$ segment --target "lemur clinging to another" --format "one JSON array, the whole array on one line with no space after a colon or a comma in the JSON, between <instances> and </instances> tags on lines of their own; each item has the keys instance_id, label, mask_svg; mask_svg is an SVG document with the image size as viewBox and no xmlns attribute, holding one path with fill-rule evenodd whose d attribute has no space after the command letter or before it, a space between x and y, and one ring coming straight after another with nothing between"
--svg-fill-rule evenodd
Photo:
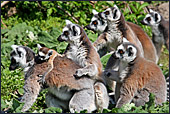
<instances>
[{"instance_id":1,"label":"lemur clinging to another","mask_svg":"<svg viewBox=\"0 0 170 114\"><path fill-rule=\"evenodd\" d=\"M152 29L152 42L154 43L157 53L158 57L160 57L161 53L162 46L164 43L169 52L169 20L165 20L159 13L150 9L150 11L149 9L150 13L146 15L144 19L141 22L142 24L150 26Z\"/></svg>"},{"instance_id":2,"label":"lemur clinging to another","mask_svg":"<svg viewBox=\"0 0 170 114\"><path fill-rule=\"evenodd\" d=\"M154 62L147 60L143 57L142 58L141 54L136 46L129 42L125 42L127 43L124 43L119 46L114 54L115 55L115 59L119 59L120 61L120 66L118 71L111 70L107 72L109 78L117 82L116 89L116 100L117 102L115 106L119 108L125 104L132 102L134 102L136 106L140 106L145 104L145 103L149 101L149 94L151 93L155 94L155 103L157 104L161 104L166 101L167 95L167 87L166 83L165 78L161 70Z\"/></svg>"},{"instance_id":3,"label":"lemur clinging to another","mask_svg":"<svg viewBox=\"0 0 170 114\"><path fill-rule=\"evenodd\" d=\"M43 51L45 57L47 57L42 60L38 61L38 63L34 60L37 60L36 56L35 58L35 53L29 48L25 46L21 46L13 45L11 46L13 50L11 53L11 59L10 70L15 70L18 66L22 66L20 67L24 68L25 76L24 93L20 101L25 103L21 111L24 112L26 111L32 106L36 99L39 93L40 92L43 85L38 82L39 80L43 80L44 81L45 76L52 70L53 66L53 60L57 55L56 51L54 50L43 47L44 48L40 48L39 53L42 51ZM47 60L46 67L43 71L39 69L35 73L31 72L38 67L35 66L40 66L40 65L45 63L41 62L43 63L39 63L41 61L45 61L43 60ZM43 75L43 77L42 79L38 76L41 75Z\"/></svg>"},{"instance_id":4,"label":"lemur clinging to another","mask_svg":"<svg viewBox=\"0 0 170 114\"><path fill-rule=\"evenodd\" d=\"M38 58L43 62L34 63L25 73L25 83L24 88L25 92L21 100L21 101L25 103L22 109L22 113L26 111L32 106L36 99L39 93L42 88L42 83L39 82L39 80L42 80L40 76L46 74L44 79L48 88L47 87L48 92L45 99L48 107L52 107L50 106L57 107L63 109L63 111L70 110L70 112L74 113L75 111L80 112L80 111L85 109L89 112L99 109L107 108L108 106L108 102L107 91L104 85L100 85L100 83L95 83L95 81L89 78L83 77L80 79L76 79L73 75L78 68L80 68L81 67L71 60L54 52L54 50L49 49L45 47L41 47L39 46ZM23 66L27 68L29 65L30 61L34 60L35 56L34 52L29 48L21 46L15 46L17 45L13 46L12 45L13 49L11 56L11 63L10 68L11 70L15 70L18 66ZM101 104L96 104L96 97L97 97L102 101L106 101ZM50 60L53 60L53 68L50 73L48 71L50 67L48 66L52 66ZM96 85L95 88L97 88L95 92L94 89L94 84ZM53 54L57 54L57 57L53 56ZM99 94L104 96L94 96ZM48 57L55 57L55 59L51 58ZM52 51L52 55L50 54ZM17 51L19 50L20 52ZM21 56L18 55L23 55ZM100 86L99 88L97 87ZM96 92L97 94L94 93Z\"/></svg>"},{"instance_id":5,"label":"lemur clinging to another","mask_svg":"<svg viewBox=\"0 0 170 114\"><path fill-rule=\"evenodd\" d=\"M83 28L76 24L73 24L71 21L67 20L66 21L66 25L63 29L63 32L58 38L59 41L66 41L69 43L64 53L64 55L68 58L72 60L82 67L83 68L77 69L77 71L75 73L75 77L79 77L79 78L83 76L87 76L92 79L93 79L98 82L94 85L94 87L96 92L96 96L103 96L102 94L98 94L98 92L96 91L101 90L102 90L103 86L105 89L105 87L103 84L104 81L102 75L102 66L99 55L93 46L91 42L87 36ZM106 102L104 101L100 101L102 100L97 98L99 97L96 97L96 98L97 103ZM95 89L99 89L97 90Z\"/></svg>"}]
</instances>

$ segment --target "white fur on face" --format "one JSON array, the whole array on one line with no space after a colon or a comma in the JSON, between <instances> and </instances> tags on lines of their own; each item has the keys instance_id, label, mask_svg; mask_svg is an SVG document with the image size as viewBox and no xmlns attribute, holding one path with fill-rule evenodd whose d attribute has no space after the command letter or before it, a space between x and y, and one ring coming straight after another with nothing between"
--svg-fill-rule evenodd
<instances>
[{"instance_id":1,"label":"white fur on face","mask_svg":"<svg viewBox=\"0 0 170 114\"><path fill-rule=\"evenodd\" d=\"M124 36L123 38L123 43L129 42Z\"/></svg>"},{"instance_id":2,"label":"white fur on face","mask_svg":"<svg viewBox=\"0 0 170 114\"><path fill-rule=\"evenodd\" d=\"M15 51L16 55L13 55L13 58L17 61L15 62L19 63L19 67L20 66L23 68L27 67L26 58L26 52L24 48L20 47L15 45L16 46L11 46L14 50L12 51ZM19 50L19 52L21 55L20 57L18 53L18 52ZM17 46L18 50L17 52L16 48Z\"/></svg>"},{"instance_id":3,"label":"white fur on face","mask_svg":"<svg viewBox=\"0 0 170 114\"><path fill-rule=\"evenodd\" d=\"M69 26L67 26L63 28L63 32L61 36L62 39L66 41L73 42L77 42L79 39L81 35L81 31L79 27L79 26L76 25L76 24L72 24ZM67 36L63 33L66 32L68 32L68 35Z\"/></svg>"},{"instance_id":4,"label":"white fur on face","mask_svg":"<svg viewBox=\"0 0 170 114\"><path fill-rule=\"evenodd\" d=\"M145 24L149 25L150 26L158 25L161 20L161 18L160 14L152 10L151 10L149 14L147 14L143 20ZM156 16L155 18L156 14L158 19L157 20L156 22L155 20ZM149 20L149 18L150 18L150 19Z\"/></svg>"},{"instance_id":5,"label":"white fur on face","mask_svg":"<svg viewBox=\"0 0 170 114\"><path fill-rule=\"evenodd\" d=\"M95 31L101 33L103 33L107 26L107 21L103 20L104 24L102 24L102 23L97 17L93 16L90 23L90 28L91 28ZM95 25L92 23L94 22L96 21L98 23Z\"/></svg>"},{"instance_id":6,"label":"white fur on face","mask_svg":"<svg viewBox=\"0 0 170 114\"><path fill-rule=\"evenodd\" d=\"M119 19L121 15L121 13L118 7L116 5L113 9L109 8L105 10L105 11L101 13L102 18L107 20L108 21L115 21L119 20Z\"/></svg>"},{"instance_id":7,"label":"white fur on face","mask_svg":"<svg viewBox=\"0 0 170 114\"><path fill-rule=\"evenodd\" d=\"M123 50L124 53L125 51L123 44L122 44L118 46L116 52L116 57L121 58L122 58L122 57L118 51L121 50Z\"/></svg>"},{"instance_id":8,"label":"white fur on face","mask_svg":"<svg viewBox=\"0 0 170 114\"><path fill-rule=\"evenodd\" d=\"M46 60L51 56L48 55L49 51L47 54L44 54L44 53L40 51L38 54L39 54L40 58L42 60ZM43 58L40 57L45 57Z\"/></svg>"},{"instance_id":9,"label":"white fur on face","mask_svg":"<svg viewBox=\"0 0 170 114\"><path fill-rule=\"evenodd\" d=\"M127 49L124 48L123 44L119 45L121 46L118 46L116 53L116 57L117 57L123 61L128 63L132 61L136 58L137 54L137 49L133 46L131 45L127 46ZM119 50L123 50L124 53L121 55L119 52ZM131 47L131 52L129 52L129 50ZM129 53L132 53L130 56Z\"/></svg>"}]
</instances>

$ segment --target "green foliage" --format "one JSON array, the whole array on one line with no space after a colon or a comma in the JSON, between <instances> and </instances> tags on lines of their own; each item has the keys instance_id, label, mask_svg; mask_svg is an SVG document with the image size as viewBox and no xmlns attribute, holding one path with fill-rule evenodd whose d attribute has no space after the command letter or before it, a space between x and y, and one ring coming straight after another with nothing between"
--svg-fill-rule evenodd
<instances>
[{"instance_id":1,"label":"green foliage","mask_svg":"<svg viewBox=\"0 0 170 114\"><path fill-rule=\"evenodd\" d=\"M11 1L6 6L1 8L1 18L7 27L7 28L1 23L1 39L1 102L1 110L6 111L10 113L20 113L23 103L19 102L17 99L21 97L24 92L23 88L24 82L24 74L21 68L17 69L13 71L9 71L10 59L11 45L15 44L27 46L31 48L36 52L37 52L36 44L38 43L43 44L48 47L56 50L60 53L63 53L66 48L67 44L66 42L58 42L57 39L65 25L65 19L69 19L74 23L76 23L82 26L85 26L89 24L93 15L92 12L92 8L100 12L105 10L106 8L111 7L115 4L121 9L127 21L130 21L139 25L146 31L149 36L152 36L151 28L140 24L141 19L146 15L143 9L144 7L148 6L148 2L141 5L137 2L133 1L121 2L123 1L97 1L93 2L85 1L31 1ZM153 103L151 98L150 101L145 106L141 107L136 107L132 104L128 104L121 108L104 109L102 113L149 113L153 112L160 113L169 113L169 102L164 103L162 106L154 106L154 101ZM40 94L35 102L28 112L37 113L61 113L62 111L61 109L53 107L48 108L45 104L45 96L46 90L39 93ZM164 75L168 76L169 72L169 59L163 59L159 62L164 64L160 67L163 71ZM86 32L90 40L93 42L97 39L98 34L96 34L89 30L85 29ZM7 12L10 7L16 7L17 13L9 17ZM111 55L109 54L101 58L104 69L108 60ZM163 53L163 57L168 58L169 52L164 49ZM128 4L131 9L132 14L126 6ZM152 1L153 4L158 4L161 2ZM80 113L87 113L87 111L85 110ZM77 19L78 23L75 21Z\"/></svg>"}]
</instances>

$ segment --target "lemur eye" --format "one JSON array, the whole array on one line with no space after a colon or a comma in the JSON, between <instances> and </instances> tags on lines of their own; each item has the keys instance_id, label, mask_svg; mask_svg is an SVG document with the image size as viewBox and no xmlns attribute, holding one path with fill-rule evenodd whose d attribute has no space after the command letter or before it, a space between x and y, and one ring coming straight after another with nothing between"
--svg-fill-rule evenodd
<instances>
[{"instance_id":1,"label":"lemur eye","mask_svg":"<svg viewBox=\"0 0 170 114\"><path fill-rule=\"evenodd\" d=\"M148 22L152 20L150 19L152 18L148 17L146 19Z\"/></svg>"},{"instance_id":2,"label":"lemur eye","mask_svg":"<svg viewBox=\"0 0 170 114\"><path fill-rule=\"evenodd\" d=\"M109 11L106 11L105 14L108 15L110 14Z\"/></svg>"},{"instance_id":3,"label":"lemur eye","mask_svg":"<svg viewBox=\"0 0 170 114\"><path fill-rule=\"evenodd\" d=\"M96 25L99 23L97 21L93 21L93 24Z\"/></svg>"},{"instance_id":4,"label":"lemur eye","mask_svg":"<svg viewBox=\"0 0 170 114\"><path fill-rule=\"evenodd\" d=\"M118 53L123 54L124 54L124 52L121 48L120 50L119 48Z\"/></svg>"},{"instance_id":5,"label":"lemur eye","mask_svg":"<svg viewBox=\"0 0 170 114\"><path fill-rule=\"evenodd\" d=\"M64 35L67 36L69 35L69 32L68 31L64 31Z\"/></svg>"}]
</instances>

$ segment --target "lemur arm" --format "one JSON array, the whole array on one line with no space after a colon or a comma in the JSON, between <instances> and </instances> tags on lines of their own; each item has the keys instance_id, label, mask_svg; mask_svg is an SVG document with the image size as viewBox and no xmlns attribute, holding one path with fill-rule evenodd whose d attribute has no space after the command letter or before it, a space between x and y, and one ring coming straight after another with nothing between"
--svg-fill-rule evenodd
<instances>
[{"instance_id":1,"label":"lemur arm","mask_svg":"<svg viewBox=\"0 0 170 114\"><path fill-rule=\"evenodd\" d=\"M83 68L77 69L77 70L75 74L77 77L80 77L84 75L87 75L91 77L97 76L96 75L98 72L97 66L93 64L90 64L88 65Z\"/></svg>"},{"instance_id":2,"label":"lemur arm","mask_svg":"<svg viewBox=\"0 0 170 114\"><path fill-rule=\"evenodd\" d=\"M130 103L134 97L134 96L137 92L137 88L136 84L133 83L133 84L129 82L125 83L127 82L124 82L121 87L120 90L120 96L117 102L116 107L116 108L120 108L121 107L125 104Z\"/></svg>"},{"instance_id":3,"label":"lemur arm","mask_svg":"<svg viewBox=\"0 0 170 114\"><path fill-rule=\"evenodd\" d=\"M96 49L98 51L104 47L106 46L107 42L107 33L102 33L104 34L101 34L93 44L93 45Z\"/></svg>"}]
</instances>

